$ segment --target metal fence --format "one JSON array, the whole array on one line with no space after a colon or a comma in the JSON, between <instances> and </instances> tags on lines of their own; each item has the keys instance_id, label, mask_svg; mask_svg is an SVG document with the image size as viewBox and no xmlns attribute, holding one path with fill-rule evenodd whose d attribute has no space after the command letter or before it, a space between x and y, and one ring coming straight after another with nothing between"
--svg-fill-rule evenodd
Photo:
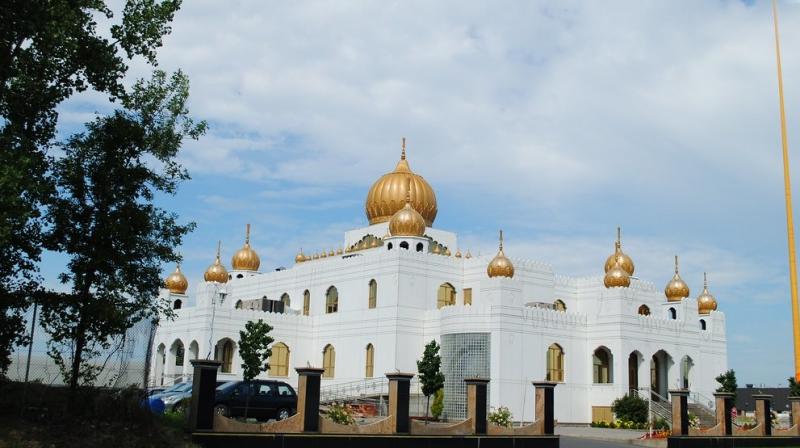
<instances>
[{"instance_id":1,"label":"metal fence","mask_svg":"<svg viewBox=\"0 0 800 448\"><path fill-rule=\"evenodd\" d=\"M139 322L127 331L125 335L112 340L110 348L91 360L93 364L104 367L94 383L95 386L116 388L131 386L143 387L148 382L149 370L149 360L152 349L152 341L155 334L156 323L146 320ZM30 381L56 385L64 383L60 370L53 360L48 355L48 336L39 324L37 315L34 323L34 310L30 309L26 315L28 335L34 325L32 344L16 347L11 356L11 364L6 376L13 381Z\"/></svg>"}]
</instances>

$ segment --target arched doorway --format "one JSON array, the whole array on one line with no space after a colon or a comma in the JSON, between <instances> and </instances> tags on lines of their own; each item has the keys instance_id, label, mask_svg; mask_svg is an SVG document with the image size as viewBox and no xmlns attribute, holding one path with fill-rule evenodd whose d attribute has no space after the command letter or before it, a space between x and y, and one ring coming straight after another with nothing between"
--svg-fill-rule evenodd
<instances>
[{"instance_id":1,"label":"arched doorway","mask_svg":"<svg viewBox=\"0 0 800 448\"><path fill-rule=\"evenodd\" d=\"M546 379L547 381L560 382L564 382L564 352L562 347L559 344L555 343L550 345L548 349L546 362L547 366Z\"/></svg>"},{"instance_id":2,"label":"arched doorway","mask_svg":"<svg viewBox=\"0 0 800 448\"><path fill-rule=\"evenodd\" d=\"M643 357L640 352L634 351L630 353L628 361L628 367L629 391L638 391L639 387L639 368L643 359Z\"/></svg>"},{"instance_id":3,"label":"arched doorway","mask_svg":"<svg viewBox=\"0 0 800 448\"><path fill-rule=\"evenodd\" d=\"M160 385L164 385L165 368L166 354L166 349L165 345L161 343L156 350L154 378L156 378L156 384Z\"/></svg>"},{"instance_id":4,"label":"arched doorway","mask_svg":"<svg viewBox=\"0 0 800 448\"><path fill-rule=\"evenodd\" d=\"M671 357L665 350L659 350L652 356L650 366L651 392L651 397L653 401L668 400L668 372L673 362Z\"/></svg>"},{"instance_id":5,"label":"arched doorway","mask_svg":"<svg viewBox=\"0 0 800 448\"><path fill-rule=\"evenodd\" d=\"M221 373L232 373L233 359L235 346L233 340L225 338L216 343L215 354L215 360L220 361L222 364L220 369Z\"/></svg>"},{"instance_id":6,"label":"arched doorway","mask_svg":"<svg viewBox=\"0 0 800 448\"><path fill-rule=\"evenodd\" d=\"M612 367L613 361L613 357L610 350L604 346L600 346L593 352L593 383L600 384L613 383L613 372Z\"/></svg>"},{"instance_id":7,"label":"arched doorway","mask_svg":"<svg viewBox=\"0 0 800 448\"><path fill-rule=\"evenodd\" d=\"M683 388L689 389L690 385L690 373L693 366L693 362L692 358L687 355L682 358L681 363L681 383Z\"/></svg>"},{"instance_id":8,"label":"arched doorway","mask_svg":"<svg viewBox=\"0 0 800 448\"><path fill-rule=\"evenodd\" d=\"M198 341L192 341L189 346L189 360L195 360L199 358L199 346L197 342Z\"/></svg>"}]
</instances>

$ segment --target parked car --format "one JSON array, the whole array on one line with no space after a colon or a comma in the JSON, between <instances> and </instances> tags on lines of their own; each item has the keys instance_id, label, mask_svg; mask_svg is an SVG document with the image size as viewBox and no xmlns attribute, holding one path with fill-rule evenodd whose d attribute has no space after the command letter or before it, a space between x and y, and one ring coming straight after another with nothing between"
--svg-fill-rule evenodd
<instances>
[{"instance_id":1,"label":"parked car","mask_svg":"<svg viewBox=\"0 0 800 448\"><path fill-rule=\"evenodd\" d=\"M167 397L174 394L180 394L192 389L192 382L184 382L175 384L167 388L163 391L159 393L150 396L151 399L160 399L163 401Z\"/></svg>"},{"instance_id":2,"label":"parked car","mask_svg":"<svg viewBox=\"0 0 800 448\"><path fill-rule=\"evenodd\" d=\"M269 380L254 380L249 382L241 381L234 381L224 384L216 389L215 403L214 408L216 413L224 416L235 417L245 416L245 406L248 405L247 416L265 421L270 419L283 420L296 413L297 405L297 396L294 389L288 383ZM247 399L249 395L249 404Z\"/></svg>"},{"instance_id":3,"label":"parked car","mask_svg":"<svg viewBox=\"0 0 800 448\"><path fill-rule=\"evenodd\" d=\"M163 402L165 407L165 411L176 411L185 400L187 404L191 400L192 392L192 383L188 383L188 387L181 388L180 390L162 397L160 397Z\"/></svg>"}]
</instances>

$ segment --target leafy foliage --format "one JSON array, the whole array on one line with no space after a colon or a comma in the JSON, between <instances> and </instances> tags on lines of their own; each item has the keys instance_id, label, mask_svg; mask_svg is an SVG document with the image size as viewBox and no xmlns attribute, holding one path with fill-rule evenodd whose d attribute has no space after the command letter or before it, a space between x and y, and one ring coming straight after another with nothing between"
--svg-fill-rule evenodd
<instances>
[{"instance_id":1,"label":"leafy foliage","mask_svg":"<svg viewBox=\"0 0 800 448\"><path fill-rule=\"evenodd\" d=\"M343 404L334 403L328 408L327 415L333 422L338 424L347 425L356 425L355 419L349 407Z\"/></svg>"},{"instance_id":2,"label":"leafy foliage","mask_svg":"<svg viewBox=\"0 0 800 448\"><path fill-rule=\"evenodd\" d=\"M788 377L789 389L789 396L792 397L800 397L800 385L794 377L790 377L789 379Z\"/></svg>"},{"instance_id":3,"label":"leafy foliage","mask_svg":"<svg viewBox=\"0 0 800 448\"><path fill-rule=\"evenodd\" d=\"M440 347L435 340L431 340L430 343L426 344L422 359L417 361L417 367L419 375L419 380L422 387L422 392L426 396L428 403L430 400L430 396L440 389L444 387L444 376L441 370L441 358L439 354ZM429 406L426 402L426 424Z\"/></svg>"},{"instance_id":4,"label":"leafy foliage","mask_svg":"<svg viewBox=\"0 0 800 448\"><path fill-rule=\"evenodd\" d=\"M647 421L648 417L648 405L647 401L635 394L627 394L615 400L612 404L612 410L617 419L637 423L643 423Z\"/></svg>"},{"instance_id":5,"label":"leafy foliage","mask_svg":"<svg viewBox=\"0 0 800 448\"><path fill-rule=\"evenodd\" d=\"M504 406L500 406L498 409L491 411L488 415L488 420L489 422L498 426L510 428L513 422L512 419L513 418L512 414L508 408Z\"/></svg>"},{"instance_id":6,"label":"leafy foliage","mask_svg":"<svg viewBox=\"0 0 800 448\"><path fill-rule=\"evenodd\" d=\"M738 387L734 370L730 369L715 378L720 385L716 390L716 392L730 392L734 393L733 399L735 402L737 389Z\"/></svg>"},{"instance_id":7,"label":"leafy foliage","mask_svg":"<svg viewBox=\"0 0 800 448\"><path fill-rule=\"evenodd\" d=\"M444 390L439 388L434 394L433 402L431 406L431 413L434 418L438 420L442 414L444 409Z\"/></svg>"},{"instance_id":8,"label":"leafy foliage","mask_svg":"<svg viewBox=\"0 0 800 448\"><path fill-rule=\"evenodd\" d=\"M260 319L257 321L248 321L245 325L245 330L240 331L239 348L239 353L242 360L242 376L245 381L249 381L253 379L261 373L269 369L267 361L270 357L272 352L270 346L274 340L268 333L274 328Z\"/></svg>"}]
</instances>

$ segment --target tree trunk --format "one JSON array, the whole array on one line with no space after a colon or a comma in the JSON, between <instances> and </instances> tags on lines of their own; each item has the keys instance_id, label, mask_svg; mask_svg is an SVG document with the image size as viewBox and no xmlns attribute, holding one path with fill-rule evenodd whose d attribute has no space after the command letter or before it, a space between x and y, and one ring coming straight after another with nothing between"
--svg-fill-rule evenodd
<instances>
[{"instance_id":1,"label":"tree trunk","mask_svg":"<svg viewBox=\"0 0 800 448\"><path fill-rule=\"evenodd\" d=\"M246 394L247 392L246 398L244 414L244 419L246 423L249 406L249 402L251 394L250 392L252 392L248 386L246 389Z\"/></svg>"},{"instance_id":2,"label":"tree trunk","mask_svg":"<svg viewBox=\"0 0 800 448\"><path fill-rule=\"evenodd\" d=\"M428 423L428 416L430 400L430 395L426 396L426 406L425 421L426 426Z\"/></svg>"},{"instance_id":3,"label":"tree trunk","mask_svg":"<svg viewBox=\"0 0 800 448\"><path fill-rule=\"evenodd\" d=\"M80 372L80 367L85 346L85 333L82 327L82 324L79 324L75 341L75 350L73 356L71 368L70 382L69 387L74 392L78 386L78 380Z\"/></svg>"}]
</instances>

